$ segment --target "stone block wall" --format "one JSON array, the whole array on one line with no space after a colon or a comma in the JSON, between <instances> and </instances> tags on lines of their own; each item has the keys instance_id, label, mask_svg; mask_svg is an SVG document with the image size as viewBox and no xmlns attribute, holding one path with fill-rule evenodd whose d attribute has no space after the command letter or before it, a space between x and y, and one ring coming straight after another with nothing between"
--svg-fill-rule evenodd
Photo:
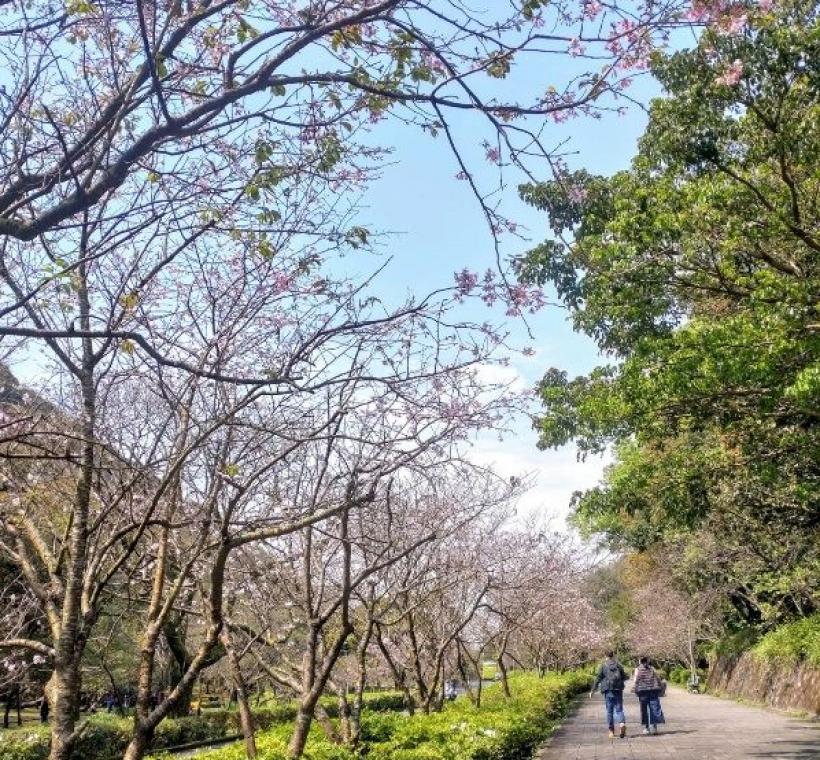
<instances>
[{"instance_id":1,"label":"stone block wall","mask_svg":"<svg viewBox=\"0 0 820 760\"><path fill-rule=\"evenodd\" d=\"M749 700L780 709L806 712L816 715L820 714L820 670L805 663L792 663L765 660L748 651L739 656L715 658L710 664L708 691L721 695Z\"/></svg>"}]
</instances>

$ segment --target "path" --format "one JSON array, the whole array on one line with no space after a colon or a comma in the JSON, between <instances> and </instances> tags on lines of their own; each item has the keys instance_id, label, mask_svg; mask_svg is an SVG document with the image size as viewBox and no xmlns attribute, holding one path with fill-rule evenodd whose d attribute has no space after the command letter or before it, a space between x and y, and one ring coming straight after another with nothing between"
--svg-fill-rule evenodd
<instances>
[{"instance_id":1,"label":"path","mask_svg":"<svg viewBox=\"0 0 820 760\"><path fill-rule=\"evenodd\" d=\"M641 735L639 705L634 695L625 693L625 706L627 721L627 739L608 739L603 700L597 693L591 701L586 695L540 755L541 760L706 760L820 760L820 722L804 719L795 719L776 713L704 695L691 695L680 689L670 689L663 702L667 723L660 727L658 736Z\"/></svg>"}]
</instances>

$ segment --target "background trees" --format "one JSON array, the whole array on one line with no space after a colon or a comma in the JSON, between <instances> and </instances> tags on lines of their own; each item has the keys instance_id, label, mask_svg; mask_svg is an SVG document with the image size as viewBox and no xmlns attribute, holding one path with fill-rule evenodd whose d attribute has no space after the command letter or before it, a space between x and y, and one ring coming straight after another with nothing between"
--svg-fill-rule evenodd
<instances>
[{"instance_id":1,"label":"background trees","mask_svg":"<svg viewBox=\"0 0 820 760\"><path fill-rule=\"evenodd\" d=\"M480 281L467 269L436 293L401 296L378 289L379 262L349 264L348 254L367 252L375 234L362 224L355 200L387 154L378 137L381 121L394 116L448 142L458 178L470 185L493 236L517 228L498 211L495 187L483 188L458 132L463 115L482 120L481 157L500 169L512 165L533 179L558 166L542 135L546 121L611 107L629 69L645 67L655 39L680 21L678 4L510 3L485 14L451 2L365 1L71 2L64 6L38 0L0 6L3 76L0 93L0 332L4 359L25 368L34 392L7 383L0 426L3 477L0 547L20 596L3 610L1 649L29 665L44 657L53 708L51 760L67 760L83 724L77 715L88 670L131 682L137 708L128 760L141 758L164 717L187 711L194 683L206 669L223 660L242 702L248 662L299 696L300 713L290 752L299 755L322 692L333 686L341 659L356 649L359 708L369 656L377 655L417 707L435 710L447 672L490 651L503 671L509 657L536 664L572 665L596 644L592 611L575 587L578 558L542 538L494 535L520 486L466 465L463 443L478 431L500 427L512 404L508 394L481 381L479 366L496 360L501 337L491 326L466 322L457 308L470 295L504 303L513 317L544 303L538 288L510 284L504 271ZM532 56L574 56L563 81L537 82L514 100L500 81ZM787 270L814 233L793 215L781 231L797 239ZM792 447L804 433L799 399L787 412ZM111 662L111 644L133 641L133 660ZM717 86L734 93L734 61ZM267 589L262 597L235 598L256 582ZM355 744L355 704L346 739ZM253 753L250 721L244 720L249 753Z\"/></svg>"},{"instance_id":2,"label":"background trees","mask_svg":"<svg viewBox=\"0 0 820 760\"><path fill-rule=\"evenodd\" d=\"M603 533L613 546L642 551L662 544L669 563L688 570L689 586L724 589L739 619L756 624L806 615L817 607L818 537L819 525L817 416L818 307L817 130L817 20L815 4L798 2L752 11L747 28L705 31L696 49L653 59L653 69L667 93L652 104L649 124L631 169L606 179L572 171L555 182L521 188L526 200L547 211L554 236L519 262L525 282L551 282L571 312L575 326L591 335L616 361L572 380L557 369L547 372L539 389L545 406L539 425L544 447L575 439L583 453L615 444L617 456L602 485L577 496L575 518L586 531Z\"/></svg>"}]
</instances>

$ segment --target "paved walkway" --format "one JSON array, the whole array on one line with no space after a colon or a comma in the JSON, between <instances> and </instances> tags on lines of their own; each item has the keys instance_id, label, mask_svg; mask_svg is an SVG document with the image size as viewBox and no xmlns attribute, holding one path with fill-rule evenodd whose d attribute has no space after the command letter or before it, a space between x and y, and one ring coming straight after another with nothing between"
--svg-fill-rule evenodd
<instances>
[{"instance_id":1,"label":"paved walkway","mask_svg":"<svg viewBox=\"0 0 820 760\"><path fill-rule=\"evenodd\" d=\"M608 739L603 698L597 694L591 701L585 695L542 753L539 760L707 760L820 760L820 722L804 719L795 719L771 712L704 695L691 695L680 689L670 689L662 702L667 724L660 726L658 736L641 735L639 704L634 695L625 693L624 701L627 720L627 739Z\"/></svg>"}]
</instances>

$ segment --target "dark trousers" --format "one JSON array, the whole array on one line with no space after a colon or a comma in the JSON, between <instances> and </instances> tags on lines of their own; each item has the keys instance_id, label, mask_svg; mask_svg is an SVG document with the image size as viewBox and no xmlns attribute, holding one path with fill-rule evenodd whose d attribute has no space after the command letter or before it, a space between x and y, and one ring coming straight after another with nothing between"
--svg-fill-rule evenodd
<instances>
[{"instance_id":1,"label":"dark trousers","mask_svg":"<svg viewBox=\"0 0 820 760\"><path fill-rule=\"evenodd\" d=\"M608 725L610 730L614 731L615 722L624 723L625 719L623 708L623 691L605 691L604 695Z\"/></svg>"},{"instance_id":2,"label":"dark trousers","mask_svg":"<svg viewBox=\"0 0 820 760\"><path fill-rule=\"evenodd\" d=\"M659 690L648 690L646 691L642 691L637 694L640 704L641 722L644 727L649 728L650 724L650 717L649 702L651 699L659 697Z\"/></svg>"}]
</instances>

